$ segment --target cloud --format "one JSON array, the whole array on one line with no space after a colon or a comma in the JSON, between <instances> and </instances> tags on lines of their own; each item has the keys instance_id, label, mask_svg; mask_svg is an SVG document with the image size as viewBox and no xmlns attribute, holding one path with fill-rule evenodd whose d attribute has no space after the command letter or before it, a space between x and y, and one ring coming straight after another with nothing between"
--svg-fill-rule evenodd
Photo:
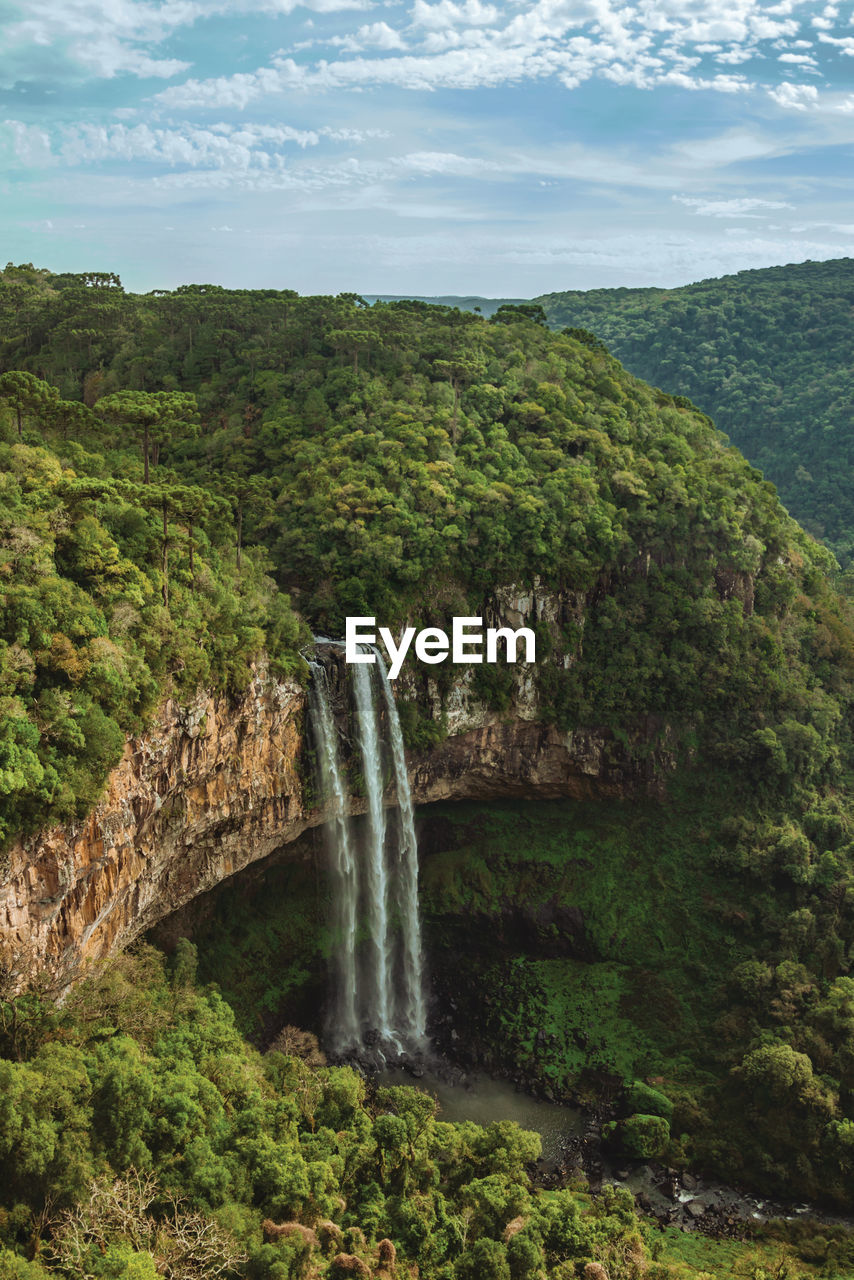
<instances>
[{"instance_id":1,"label":"cloud","mask_svg":"<svg viewBox=\"0 0 854 1280\"><path fill-rule=\"evenodd\" d=\"M715 61L723 65L740 65L759 56L758 46L753 45L749 46L737 47L720 53L715 57Z\"/></svg>"},{"instance_id":2,"label":"cloud","mask_svg":"<svg viewBox=\"0 0 854 1280\"><path fill-rule=\"evenodd\" d=\"M720 200L674 195L671 200L692 209L694 214L719 218L746 217L761 217L757 210L769 210L790 209L795 207L786 202L765 200L761 198L745 197Z\"/></svg>"},{"instance_id":3,"label":"cloud","mask_svg":"<svg viewBox=\"0 0 854 1280\"><path fill-rule=\"evenodd\" d=\"M365 161L350 157L342 161L324 164L288 164L282 160L267 164L248 163L238 167L220 166L159 176L153 181L159 189L224 189L232 186L256 192L289 191L308 193L345 188L373 188L410 180L450 177L496 177L512 171L496 161L444 152L413 152L400 155Z\"/></svg>"},{"instance_id":4,"label":"cloud","mask_svg":"<svg viewBox=\"0 0 854 1280\"><path fill-rule=\"evenodd\" d=\"M838 38L829 36L823 32L820 32L818 38L821 43L838 47L844 55L850 56L854 56L854 37L847 36Z\"/></svg>"},{"instance_id":5,"label":"cloud","mask_svg":"<svg viewBox=\"0 0 854 1280\"><path fill-rule=\"evenodd\" d=\"M157 95L157 101L171 109L205 109L220 101L240 111L265 98L297 91L318 92L386 85L420 91L493 87L552 79L572 89L594 78L643 89L667 87L729 95L747 93L757 84L734 70L709 75L699 65L709 57L725 68L764 58L814 71L820 67L811 40L803 39L799 5L792 0L769 6L760 0L730 0L715 12L693 0L636 0L618 5L617 0L521 0L501 5L483 0L414 0L407 26L392 6L388 17L347 34L324 38L337 52L333 58L307 61L300 57L312 43L299 45L253 70L209 78L194 77ZM773 77L763 87L791 109L806 104ZM359 56L372 49L385 56Z\"/></svg>"},{"instance_id":6,"label":"cloud","mask_svg":"<svg viewBox=\"0 0 854 1280\"><path fill-rule=\"evenodd\" d=\"M126 74L139 78L170 78L189 69L192 64L180 59L156 56L154 50L180 29L193 26L197 21L218 16L235 17L248 13L289 14L299 5L323 13L371 8L372 0L162 0L51 0L10 0L11 17L3 31L3 54L0 58L0 84L12 85L25 80L51 78L63 80L110 79Z\"/></svg>"},{"instance_id":7,"label":"cloud","mask_svg":"<svg viewBox=\"0 0 854 1280\"><path fill-rule=\"evenodd\" d=\"M361 26L353 36L335 37L328 42L346 51L358 52L366 48L375 48L386 51L404 49L405 45L400 33L383 21Z\"/></svg>"},{"instance_id":8,"label":"cloud","mask_svg":"<svg viewBox=\"0 0 854 1280\"><path fill-rule=\"evenodd\" d=\"M162 43L176 27L195 20L202 8L190 0L178 0L160 5L123 0L31 0L26 5L12 4L13 18L4 28L4 48L9 68L3 78L9 85L43 71L46 65L56 75L65 60L85 76L107 79L123 74L144 78L168 78L187 70L191 64L179 59L153 56L152 47Z\"/></svg>"},{"instance_id":9,"label":"cloud","mask_svg":"<svg viewBox=\"0 0 854 1280\"><path fill-rule=\"evenodd\" d=\"M290 91L392 85L420 90L471 89L553 78L572 89L597 75L614 83L648 89L665 86L725 94L742 93L752 86L739 75L697 75L698 60L711 56L725 68L761 57L763 44L780 49L779 61L808 68L817 67L808 41L801 38L800 4L787 0L769 6L764 0L728 0L715 11L695 0L518 0L501 4L481 0L415 0L407 15L393 5L385 18L323 37L339 56L310 66L285 54L251 70L212 77L196 76L158 96L161 103L180 109L205 109L219 102L239 110L262 98ZM188 62L161 54L159 48L176 32L200 21L255 15L289 15L298 7L324 15L372 8L375 0L27 0L11 0L19 16L7 26L8 82L36 74L36 66L60 79L63 61L83 77L172 78L189 70ZM821 29L820 38L848 53L854 38L829 36ZM832 29L838 10L829 4L820 19ZM290 52L303 53L313 42L302 42ZM358 57L369 49L386 56Z\"/></svg>"},{"instance_id":10,"label":"cloud","mask_svg":"<svg viewBox=\"0 0 854 1280\"><path fill-rule=\"evenodd\" d=\"M854 223L844 223L825 221L809 221L790 226L790 230L798 233L811 230L826 229L838 234L849 235L854 235Z\"/></svg>"},{"instance_id":11,"label":"cloud","mask_svg":"<svg viewBox=\"0 0 854 1280\"><path fill-rule=\"evenodd\" d=\"M8 132L7 140L13 155L27 167L40 168L50 165L54 159L50 135L41 127L14 120L5 120L2 125Z\"/></svg>"},{"instance_id":12,"label":"cloud","mask_svg":"<svg viewBox=\"0 0 854 1280\"><path fill-rule=\"evenodd\" d=\"M768 90L769 96L780 106L788 110L805 111L818 105L819 95L815 86L803 85L797 85L787 82Z\"/></svg>"},{"instance_id":13,"label":"cloud","mask_svg":"<svg viewBox=\"0 0 854 1280\"><path fill-rule=\"evenodd\" d=\"M461 26L482 26L495 24L499 16L499 11L494 4L482 4L480 0L465 0L461 5L450 0L439 0L439 3L429 4L422 0L415 0L411 15L413 25L435 31L443 30L448 27Z\"/></svg>"},{"instance_id":14,"label":"cloud","mask_svg":"<svg viewBox=\"0 0 854 1280\"><path fill-rule=\"evenodd\" d=\"M273 59L273 64L253 72L205 80L192 79L157 94L155 100L170 110L186 110L220 105L242 110L263 98L297 90L310 92L375 85L393 86L414 91L492 87L555 78L569 88L574 88L597 74L613 82L647 88L664 85L729 94L746 92L752 84L739 75L694 76L679 68L665 69L661 60L633 49L629 60L620 60L614 47L598 46L584 36L558 43L552 41L510 42L485 32L455 48L425 54L411 53L380 58L357 57L320 62L308 67L287 56Z\"/></svg>"},{"instance_id":15,"label":"cloud","mask_svg":"<svg viewBox=\"0 0 854 1280\"><path fill-rule=\"evenodd\" d=\"M104 125L84 124L58 126L52 137L46 130L9 119L3 122L15 157L27 168L59 163L73 167L88 167L104 163L152 163L173 168L194 169L207 168L238 173L254 168L266 170L283 164L283 152L292 146L300 150L317 147L323 137L332 142L360 143L370 136L386 136L383 131L338 130L330 128L314 130L297 129L288 125L242 124L217 123L205 128L186 125L179 127L156 127L146 123L130 126L121 123Z\"/></svg>"}]
</instances>

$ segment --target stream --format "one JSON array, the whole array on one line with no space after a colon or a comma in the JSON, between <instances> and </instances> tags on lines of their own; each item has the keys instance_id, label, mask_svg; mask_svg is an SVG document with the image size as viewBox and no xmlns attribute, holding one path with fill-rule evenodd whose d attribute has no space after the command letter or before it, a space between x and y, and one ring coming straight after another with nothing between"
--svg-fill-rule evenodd
<instances>
[{"instance_id":1,"label":"stream","mask_svg":"<svg viewBox=\"0 0 854 1280\"><path fill-rule=\"evenodd\" d=\"M640 1211L655 1218L659 1223L718 1237L743 1237L747 1225L779 1218L791 1220L802 1217L854 1230L854 1219L820 1210L808 1204L773 1201L685 1171L670 1170L654 1161L625 1161L604 1152L598 1138L599 1121L590 1113L567 1105L540 1100L516 1089L512 1082L469 1073L458 1080L428 1071L414 1078L412 1072L399 1067L389 1067L371 1077L377 1086L402 1086L421 1089L439 1101L439 1119L449 1122L471 1121L483 1126L498 1121L516 1121L521 1127L541 1134L543 1156L537 1167L547 1184L556 1185L574 1167L582 1166L593 1188L604 1181L629 1188Z\"/></svg>"},{"instance_id":2,"label":"stream","mask_svg":"<svg viewBox=\"0 0 854 1280\"><path fill-rule=\"evenodd\" d=\"M539 1133L542 1140L543 1164L546 1170L556 1169L564 1163L571 1138L583 1133L587 1120L582 1112L571 1107L539 1100L527 1094L517 1091L511 1083L481 1075L467 1075L464 1082L452 1083L438 1075L426 1072L414 1080L412 1074L400 1068L389 1068L373 1077L378 1086L400 1085L419 1088L436 1098L440 1107L439 1118L447 1122L470 1121L485 1126L498 1121L516 1121L523 1128Z\"/></svg>"}]
</instances>

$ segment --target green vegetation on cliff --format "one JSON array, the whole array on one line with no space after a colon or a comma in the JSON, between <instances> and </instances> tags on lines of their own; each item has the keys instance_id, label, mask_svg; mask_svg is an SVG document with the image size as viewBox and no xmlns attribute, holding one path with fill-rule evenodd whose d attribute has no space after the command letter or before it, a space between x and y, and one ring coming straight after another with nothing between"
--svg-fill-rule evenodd
<instances>
[{"instance_id":1,"label":"green vegetation on cliff","mask_svg":"<svg viewBox=\"0 0 854 1280\"><path fill-rule=\"evenodd\" d=\"M713 417L717 425L776 486L790 512L817 537L824 539L846 567L854 563L854 378L851 367L851 327L854 310L854 258L754 270L673 289L610 289L554 293L538 298L553 325L592 330L633 373L673 393L687 396Z\"/></svg>"},{"instance_id":2,"label":"green vegetation on cliff","mask_svg":"<svg viewBox=\"0 0 854 1280\"><path fill-rule=\"evenodd\" d=\"M139 729L163 693L192 694L200 684L235 691L248 683L250 661L273 649L280 670L296 669L299 623L267 574L264 554L246 554L238 570L230 537L196 510L210 495L178 485L171 476L147 487L118 477L115 455L93 452L77 442L60 442L47 433L46 443L0 442L0 571L4 577L0 613L0 844L43 823L83 817L97 799L109 768L120 759L126 734Z\"/></svg>"},{"instance_id":3,"label":"green vegetation on cliff","mask_svg":"<svg viewBox=\"0 0 854 1280\"><path fill-rule=\"evenodd\" d=\"M0 446L9 493L3 537L8 590L0 665L12 732L3 778L8 833L89 807L127 728L137 727L162 691L209 682L236 689L265 645L283 670L299 670L300 624L284 593L313 628L338 629L346 613L375 614L390 627L409 614L425 623L481 610L497 587L511 585L565 601L554 622L537 622L539 715L561 731L598 730L610 765L680 797L680 818L653 806L639 829L626 808L583 819L589 876L578 875L578 819L567 816L563 835L533 833L526 867L503 850L449 876L438 913L466 900L465 875L482 875L492 915L507 864L532 888L564 878L563 904L581 909L592 951L499 957L482 980L514 995L520 1016L491 1024L490 1036L535 1058L544 1077L575 1090L586 1068L667 1076L682 1150L776 1187L845 1201L854 1113L850 1004L854 909L852 694L854 635L849 607L831 589L832 557L785 514L773 489L692 405L638 382L588 334L549 333L535 308L503 307L492 320L413 302L365 305L354 295L318 298L195 287L141 297L125 294L114 277L74 277L11 267L0 276ZM645 1095L619 1133L636 1154L659 1143L663 1120ZM658 985L668 1017L630 1011L665 958ZM428 702L424 680L404 716L424 744ZM484 674L476 687L498 712L508 712L511 689ZM531 1022L544 1007L555 1039L530 1046ZM280 975L267 1003L276 1008L295 984ZM686 890L657 917L671 880ZM732 1001L732 1021L717 1027L711 1015ZM621 903L635 930L625 937L614 903ZM653 879L636 871L636 840ZM440 670L439 691L448 694L452 671Z\"/></svg>"}]
</instances>

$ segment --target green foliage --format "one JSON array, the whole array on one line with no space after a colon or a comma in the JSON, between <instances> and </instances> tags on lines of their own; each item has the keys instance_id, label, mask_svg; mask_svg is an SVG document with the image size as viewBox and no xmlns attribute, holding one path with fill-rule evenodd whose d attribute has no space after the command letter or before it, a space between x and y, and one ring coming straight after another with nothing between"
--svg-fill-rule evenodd
<instances>
[{"instance_id":1,"label":"green foliage","mask_svg":"<svg viewBox=\"0 0 854 1280\"><path fill-rule=\"evenodd\" d=\"M215 500L181 485L144 486L101 478L108 465L100 455L77 453L72 467L49 447L0 443L0 568L4 577L0 632L0 843L46 822L79 818L97 801L107 772L121 756L126 733L138 730L167 689L189 697L199 685L239 692L250 681L250 664L270 648L277 672L294 673L303 667L297 651L302 635L297 618L267 575L264 554L247 554L238 573L233 553L217 531Z\"/></svg>"},{"instance_id":2,"label":"green foliage","mask_svg":"<svg viewBox=\"0 0 854 1280\"><path fill-rule=\"evenodd\" d=\"M618 1114L659 1115L683 1146L682 1157L731 1180L734 1175L777 1195L822 1197L848 1207L854 1143L854 982L847 973L854 936L854 902L847 868L829 889L816 848L848 846L847 832L835 824L833 802L802 813L799 837L768 819L776 802L738 797L744 817L737 821L723 813L720 798L733 788L731 774L707 771L698 790L690 773L672 780L666 805L645 801L445 806L422 813L433 849L422 870L422 898L430 952L441 988L457 1005L455 1020L476 1047L480 1063L494 1070L520 1071L556 1095L592 1101L602 1082L621 1076L627 1083Z\"/></svg>"},{"instance_id":3,"label":"green foliage","mask_svg":"<svg viewBox=\"0 0 854 1280\"><path fill-rule=\"evenodd\" d=\"M658 1115L634 1114L621 1121L608 1122L603 1128L603 1137L610 1141L615 1142L624 1153L634 1158L647 1160L663 1156L670 1139L670 1128L666 1119Z\"/></svg>"},{"instance_id":4,"label":"green foliage","mask_svg":"<svg viewBox=\"0 0 854 1280\"><path fill-rule=\"evenodd\" d=\"M787 508L811 533L827 542L845 567L854 558L854 489L850 483L852 439L852 388L848 334L854 284L854 259L844 259L754 270L673 289L620 289L548 294L536 300L545 309L549 322L583 341L582 328L593 331L636 375L677 394L674 402L689 409L692 401L707 411L753 463L775 483Z\"/></svg>"},{"instance_id":5,"label":"green foliage","mask_svg":"<svg viewBox=\"0 0 854 1280\"><path fill-rule=\"evenodd\" d=\"M844 1202L852 1172L852 858L850 794L854 633L850 612L827 585L834 560L788 518L771 487L685 398L656 391L627 374L586 327L547 332L537 305L503 307L492 322L446 307L192 286L167 294L127 295L113 276L52 275L27 266L0 272L0 478L4 595L0 620L0 818L6 838L49 819L79 817L95 800L108 767L167 690L186 696L203 683L239 693L265 649L276 672L299 675L305 624L337 632L347 614L375 613L387 625L493 608L496 585L530 593L541 658L534 679L545 733L590 732L608 778L668 779L667 803L576 812L560 830L530 830L523 812L478 814L476 837L433 858L424 878L435 933L453 954L453 919L489 940L472 964L471 992L501 994L470 1014L488 1042L551 1088L592 1093L599 1071L623 1078L635 1113L666 1122L668 1098L683 1150L728 1173ZM480 1264L521 1274L594 1257L572 1243L579 1223L528 1225L505 1243L496 1224L511 1208L528 1213L516 1176L482 1158L473 1137L437 1200L439 1122L428 1116L419 1134L399 1101L375 1116L351 1080L269 1061L258 1079L208 1046L222 1077L196 1070L198 1023L172 1024L168 1008L121 984L109 992L111 1029L100 1049L78 1038L61 1064L65 1095L53 1098L48 1070L15 1061L7 1082L36 1137L11 1175L28 1197L55 1183L70 1198L102 1164L135 1162L216 1212L235 1206L319 1222L345 1198L341 1229L355 1258L383 1225L424 1272L450 1269L484 1238ZM267 904L241 938L229 926L201 957L202 976L223 971L246 1027L262 1039L292 998L310 1002L312 978L330 951L323 897L296 883L294 903L279 915ZM401 708L409 747L429 750L447 731L433 709L452 683L448 668ZM53 1024L33 1004L19 1016L4 1002L2 1032L11 1057L27 1057ZM299 1271L302 1246L253 1240L250 1267ZM507 670L476 671L472 689L500 715L514 708ZM59 1123L91 1134L76 1165L62 1142ZM279 975L271 982L269 957L283 939ZM764 372L751 415L762 418ZM275 1079L282 1110L267 1111ZM180 990L192 990L185 954Z\"/></svg>"},{"instance_id":6,"label":"green foliage","mask_svg":"<svg viewBox=\"0 0 854 1280\"><path fill-rule=\"evenodd\" d=\"M213 988L199 990L192 981L193 954L185 943L169 974L161 956L150 948L119 958L79 987L26 1063L0 1062L0 1275L7 1280L43 1280L47 1274L75 1274L87 1280L150 1280L160 1272L185 1280L225 1273L254 1280L304 1280L309 1276L419 1273L425 1280L523 1280L568 1262L599 1261L616 1280L632 1280L645 1255L633 1210L612 1195L588 1205L567 1192L542 1193L532 1187L528 1171L540 1150L539 1138L506 1121L486 1127L441 1123L434 1099L411 1087L382 1088L372 1096L351 1068L330 1068L274 1051L264 1058L240 1039L230 1010ZM48 1266L29 1261L15 1250L26 1238Z\"/></svg>"},{"instance_id":7,"label":"green foliage","mask_svg":"<svg viewBox=\"0 0 854 1280\"><path fill-rule=\"evenodd\" d=\"M636 1080L626 1089L626 1096L627 1104L633 1112L639 1112L650 1115L661 1116L669 1121L673 1115L673 1102L662 1092L641 1081Z\"/></svg>"}]
</instances>

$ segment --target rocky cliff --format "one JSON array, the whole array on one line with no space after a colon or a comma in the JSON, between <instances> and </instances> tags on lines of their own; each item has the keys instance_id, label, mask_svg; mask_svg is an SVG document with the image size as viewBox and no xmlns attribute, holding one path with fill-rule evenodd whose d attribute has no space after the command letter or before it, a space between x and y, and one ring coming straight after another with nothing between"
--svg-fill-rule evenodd
<instances>
[{"instance_id":1,"label":"rocky cliff","mask_svg":"<svg viewBox=\"0 0 854 1280\"><path fill-rule=\"evenodd\" d=\"M122 946L174 908L298 835L306 825L297 766L301 743L304 694L298 685L277 683L259 672L240 702L201 695L188 707L167 700L151 730L126 744L123 758L109 777L103 800L85 821L75 826L53 828L11 848L0 888L0 941L26 963L42 957L72 974L84 962Z\"/></svg>"},{"instance_id":2,"label":"rocky cliff","mask_svg":"<svg viewBox=\"0 0 854 1280\"><path fill-rule=\"evenodd\" d=\"M306 828L323 822L323 812L307 807L302 782L306 693L295 683L279 683L259 669L239 702L202 694L188 707L167 700L152 729L126 744L124 757L110 775L101 804L79 825L53 828L13 847L0 867L0 944L20 968L46 960L71 980L84 964L123 946L164 917L232 875L295 840ZM582 797L656 787L656 769L631 763L606 731L563 733L537 720L536 690L529 671L518 667L513 708L503 716L489 710L473 696L465 675L444 699L449 736L442 743L408 761L414 796L417 803L454 799ZM508 594L492 610L496 620L517 625L523 617L540 619L549 611L542 601ZM353 813L363 811L363 802L354 797ZM408 694L404 677L397 696ZM439 697L434 688L427 688L427 699Z\"/></svg>"}]
</instances>

